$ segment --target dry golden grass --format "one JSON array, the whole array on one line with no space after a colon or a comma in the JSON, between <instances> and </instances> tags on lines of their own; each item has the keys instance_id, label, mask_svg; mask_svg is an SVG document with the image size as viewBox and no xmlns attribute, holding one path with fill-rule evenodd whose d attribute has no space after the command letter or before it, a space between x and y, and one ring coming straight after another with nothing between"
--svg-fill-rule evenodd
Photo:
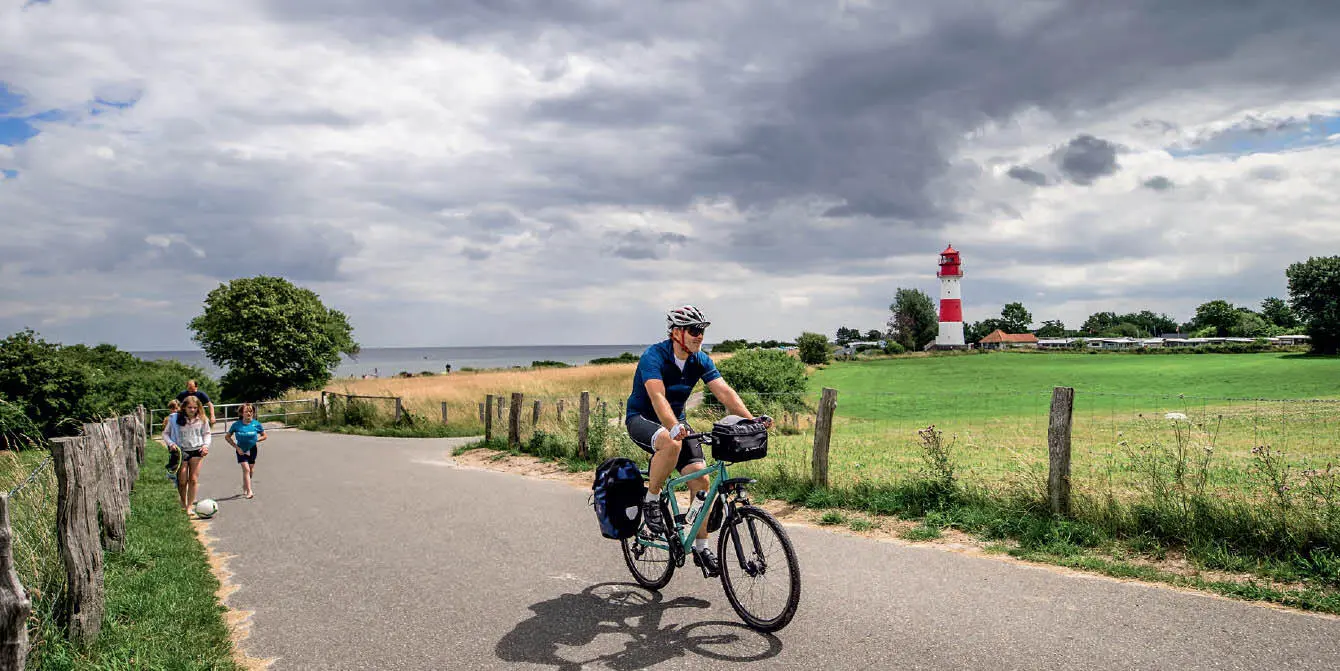
<instances>
[{"instance_id":1,"label":"dry golden grass","mask_svg":"<svg viewBox=\"0 0 1340 671\"><path fill-rule=\"evenodd\" d=\"M332 393L377 396L399 396L410 412L436 420L440 417L442 402L447 404L449 422L453 425L476 426L481 434L482 426L479 420L479 406L489 394L509 399L512 393L522 393L525 397L524 417L529 421L533 400L542 401L542 415L547 418L552 414L557 402L562 399L567 407L575 411L582 391L590 391L593 407L600 401L606 401L612 413L630 392L635 364L607 364L556 368L455 372L448 374L410 378L346 379L333 381L325 390Z\"/></svg>"}]
</instances>

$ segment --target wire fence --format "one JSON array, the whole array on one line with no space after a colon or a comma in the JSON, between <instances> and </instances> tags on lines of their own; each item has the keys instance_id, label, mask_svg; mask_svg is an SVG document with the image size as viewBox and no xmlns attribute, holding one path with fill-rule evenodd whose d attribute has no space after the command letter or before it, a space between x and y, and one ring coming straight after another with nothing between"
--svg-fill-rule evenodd
<instances>
[{"instance_id":1,"label":"wire fence","mask_svg":"<svg viewBox=\"0 0 1340 671\"><path fill-rule=\"evenodd\" d=\"M7 491L12 553L15 571L30 600L32 609L29 630L29 649L38 649L45 637L58 634L49 626L67 586L66 572L61 560L57 532L57 479L51 454L45 450L30 449L25 451L7 453L8 458L0 460L0 487Z\"/></svg>"}]
</instances>

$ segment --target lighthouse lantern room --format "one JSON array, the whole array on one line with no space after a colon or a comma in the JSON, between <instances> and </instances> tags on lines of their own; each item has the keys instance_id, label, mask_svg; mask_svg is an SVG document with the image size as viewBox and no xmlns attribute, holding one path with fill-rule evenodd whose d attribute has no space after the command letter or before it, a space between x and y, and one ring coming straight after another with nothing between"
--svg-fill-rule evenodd
<instances>
[{"instance_id":1,"label":"lighthouse lantern room","mask_svg":"<svg viewBox=\"0 0 1340 671\"><path fill-rule=\"evenodd\" d=\"M964 336L960 284L962 276L960 253L953 248L951 243L940 255L938 276L940 280L939 332L934 345L936 349L962 349L966 347Z\"/></svg>"}]
</instances>

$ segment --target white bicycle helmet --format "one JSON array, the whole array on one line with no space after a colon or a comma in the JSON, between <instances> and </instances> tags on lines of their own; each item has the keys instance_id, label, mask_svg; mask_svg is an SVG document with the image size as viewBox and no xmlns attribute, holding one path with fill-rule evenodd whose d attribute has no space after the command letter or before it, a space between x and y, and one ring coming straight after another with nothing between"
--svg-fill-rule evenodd
<instances>
[{"instance_id":1,"label":"white bicycle helmet","mask_svg":"<svg viewBox=\"0 0 1340 671\"><path fill-rule=\"evenodd\" d=\"M684 305L670 310L667 314L667 328L671 329L676 328L682 328L697 325L707 326L711 324L705 317L699 309L692 305Z\"/></svg>"}]
</instances>

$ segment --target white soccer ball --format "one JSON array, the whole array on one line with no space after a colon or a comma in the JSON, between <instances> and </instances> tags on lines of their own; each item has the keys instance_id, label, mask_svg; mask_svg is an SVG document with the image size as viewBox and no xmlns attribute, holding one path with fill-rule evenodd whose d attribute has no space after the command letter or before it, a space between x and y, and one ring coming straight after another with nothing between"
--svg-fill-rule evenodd
<instances>
[{"instance_id":1,"label":"white soccer ball","mask_svg":"<svg viewBox=\"0 0 1340 671\"><path fill-rule=\"evenodd\" d=\"M212 499L204 499L196 502L194 509L197 515L201 518L209 518L213 516L217 513L219 507L216 501Z\"/></svg>"}]
</instances>

